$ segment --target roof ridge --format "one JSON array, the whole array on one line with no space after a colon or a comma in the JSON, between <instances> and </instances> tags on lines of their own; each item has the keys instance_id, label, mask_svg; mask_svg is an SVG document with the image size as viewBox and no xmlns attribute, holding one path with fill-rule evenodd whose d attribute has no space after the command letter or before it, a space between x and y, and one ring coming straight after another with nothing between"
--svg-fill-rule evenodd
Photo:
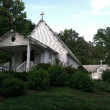
<instances>
[{"instance_id":1,"label":"roof ridge","mask_svg":"<svg viewBox=\"0 0 110 110\"><path fill-rule=\"evenodd\" d=\"M70 51L70 53L72 56L72 58L73 56L75 60L81 65L83 65L81 63L75 56L71 51L64 43L55 33L49 26L50 25L47 25L47 24L43 19L44 22L48 27L50 30L51 32L52 30L53 35L57 37L56 38L61 42L59 43L63 43L62 44L67 50L69 54Z\"/></svg>"}]
</instances>

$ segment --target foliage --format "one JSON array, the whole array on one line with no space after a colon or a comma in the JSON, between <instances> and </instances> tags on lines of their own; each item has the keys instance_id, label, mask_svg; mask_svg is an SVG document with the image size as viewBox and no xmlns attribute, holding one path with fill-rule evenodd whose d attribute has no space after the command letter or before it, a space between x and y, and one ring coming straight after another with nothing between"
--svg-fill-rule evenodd
<instances>
[{"instance_id":1,"label":"foliage","mask_svg":"<svg viewBox=\"0 0 110 110\"><path fill-rule=\"evenodd\" d=\"M109 81L103 82L105 81L95 81L94 79L93 84L94 82L94 87L101 90L101 91L110 92L110 85Z\"/></svg>"},{"instance_id":2,"label":"foliage","mask_svg":"<svg viewBox=\"0 0 110 110\"><path fill-rule=\"evenodd\" d=\"M83 73L87 73L88 74L89 73L86 69L81 66L79 66L78 69L80 71Z\"/></svg>"},{"instance_id":3,"label":"foliage","mask_svg":"<svg viewBox=\"0 0 110 110\"><path fill-rule=\"evenodd\" d=\"M1 7L1 4L0 6L0 37L4 34L10 29L11 29L12 25L12 17L8 10L4 7ZM0 5L1 3L1 2L0 0Z\"/></svg>"},{"instance_id":4,"label":"foliage","mask_svg":"<svg viewBox=\"0 0 110 110\"><path fill-rule=\"evenodd\" d=\"M65 70L68 75L71 75L77 70L70 66L66 67L64 67Z\"/></svg>"},{"instance_id":5,"label":"foliage","mask_svg":"<svg viewBox=\"0 0 110 110\"><path fill-rule=\"evenodd\" d=\"M27 77L28 73L26 72L12 72L12 74L14 77L19 79L25 82L27 81Z\"/></svg>"},{"instance_id":6,"label":"foliage","mask_svg":"<svg viewBox=\"0 0 110 110\"><path fill-rule=\"evenodd\" d=\"M104 55L103 58L105 60L105 63L109 64L110 65L110 27L107 27L106 29L98 29L97 33L94 35L94 42L95 42L95 44L97 47L100 47L100 49L101 49L100 52L101 52L101 55ZM103 50L102 52L101 50ZM102 49L101 49L102 48ZM102 54L103 53L103 54Z\"/></svg>"},{"instance_id":7,"label":"foliage","mask_svg":"<svg viewBox=\"0 0 110 110\"><path fill-rule=\"evenodd\" d=\"M108 83L110 83L110 78L109 78L105 81Z\"/></svg>"},{"instance_id":8,"label":"foliage","mask_svg":"<svg viewBox=\"0 0 110 110\"><path fill-rule=\"evenodd\" d=\"M48 68L52 65L48 63L48 64L43 63L39 63L38 65L37 63L36 69L39 69L37 70L41 69L48 70Z\"/></svg>"},{"instance_id":9,"label":"foliage","mask_svg":"<svg viewBox=\"0 0 110 110\"><path fill-rule=\"evenodd\" d=\"M83 73L79 71L78 71L72 75L71 78L70 84L72 88L82 90L80 91L85 91L89 92L92 91L92 81L90 77L85 73Z\"/></svg>"},{"instance_id":10,"label":"foliage","mask_svg":"<svg viewBox=\"0 0 110 110\"><path fill-rule=\"evenodd\" d=\"M105 81L108 79L110 79L110 70L105 70L102 74L102 80Z\"/></svg>"},{"instance_id":11,"label":"foliage","mask_svg":"<svg viewBox=\"0 0 110 110\"><path fill-rule=\"evenodd\" d=\"M50 84L54 86L64 86L66 84L67 76L65 69L61 66L59 65L53 65L49 67L48 71L50 75Z\"/></svg>"},{"instance_id":12,"label":"foliage","mask_svg":"<svg viewBox=\"0 0 110 110\"><path fill-rule=\"evenodd\" d=\"M3 83L5 79L13 77L11 73L13 72L11 71L3 71L5 72L1 72L0 75L0 88L2 83L2 81Z\"/></svg>"},{"instance_id":13,"label":"foliage","mask_svg":"<svg viewBox=\"0 0 110 110\"><path fill-rule=\"evenodd\" d=\"M24 94L25 90L25 86L23 82L23 81L20 80L16 78L11 77L13 78L6 78L1 84L0 92L3 96L7 97L11 97L18 96Z\"/></svg>"},{"instance_id":14,"label":"foliage","mask_svg":"<svg viewBox=\"0 0 110 110\"><path fill-rule=\"evenodd\" d=\"M13 28L14 29L22 34L26 36L26 35L30 33L34 27L35 25L30 21L32 20L27 20L26 17L26 12L24 12L25 7L23 2L20 0L0 0L0 28L1 32L0 33L0 37L4 34L9 30Z\"/></svg>"},{"instance_id":15,"label":"foliage","mask_svg":"<svg viewBox=\"0 0 110 110\"><path fill-rule=\"evenodd\" d=\"M30 71L29 70L28 77L28 85L30 89L34 89L39 90L46 89L49 85L49 76L47 71L42 69L36 70L38 69L34 68Z\"/></svg>"},{"instance_id":16,"label":"foliage","mask_svg":"<svg viewBox=\"0 0 110 110\"><path fill-rule=\"evenodd\" d=\"M10 55L6 52L0 51L0 64L3 63L7 62L11 62L12 56Z\"/></svg>"},{"instance_id":17,"label":"foliage","mask_svg":"<svg viewBox=\"0 0 110 110\"><path fill-rule=\"evenodd\" d=\"M83 37L79 37L79 32L78 34L75 30L71 29L67 29L69 30L65 29L64 31L59 33L58 35L60 38L68 47L75 55L83 65L86 64L88 64L92 62L91 58L92 60L92 58L91 54L93 49L93 47L92 43L88 42L85 41Z\"/></svg>"},{"instance_id":18,"label":"foliage","mask_svg":"<svg viewBox=\"0 0 110 110\"><path fill-rule=\"evenodd\" d=\"M60 59L59 58L55 58L55 64L58 65L61 63Z\"/></svg>"}]
</instances>

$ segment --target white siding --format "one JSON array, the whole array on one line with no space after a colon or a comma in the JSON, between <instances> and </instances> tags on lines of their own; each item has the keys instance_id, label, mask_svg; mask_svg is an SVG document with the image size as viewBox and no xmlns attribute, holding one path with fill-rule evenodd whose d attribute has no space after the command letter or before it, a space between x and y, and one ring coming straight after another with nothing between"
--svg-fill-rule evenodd
<instances>
[{"instance_id":1,"label":"white siding","mask_svg":"<svg viewBox=\"0 0 110 110\"><path fill-rule=\"evenodd\" d=\"M8 32L7 34L0 39L0 47L14 46L23 45L27 45L28 41L29 40L25 38L21 35L16 32L14 32L15 41L13 43L11 39L12 38L11 33L12 32Z\"/></svg>"},{"instance_id":2,"label":"white siding","mask_svg":"<svg viewBox=\"0 0 110 110\"><path fill-rule=\"evenodd\" d=\"M78 68L79 64L68 55L67 56L67 65L70 66L75 67L73 68Z\"/></svg>"},{"instance_id":3,"label":"white siding","mask_svg":"<svg viewBox=\"0 0 110 110\"><path fill-rule=\"evenodd\" d=\"M44 55L44 63L47 63L54 64L55 60L55 55L51 52L47 50L45 50ZM53 55L52 56L52 59L49 59L49 54Z\"/></svg>"}]
</instances>

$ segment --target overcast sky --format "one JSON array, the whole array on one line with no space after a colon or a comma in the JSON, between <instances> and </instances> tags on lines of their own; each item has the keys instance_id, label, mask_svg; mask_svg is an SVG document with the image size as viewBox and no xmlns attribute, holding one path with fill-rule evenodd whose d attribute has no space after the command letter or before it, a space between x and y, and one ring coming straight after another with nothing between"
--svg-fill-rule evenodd
<instances>
[{"instance_id":1,"label":"overcast sky","mask_svg":"<svg viewBox=\"0 0 110 110\"><path fill-rule=\"evenodd\" d=\"M47 24L56 32L59 32L64 30L65 28L68 29L72 28L73 29L81 35L79 36L84 36L85 40L90 41L94 40L93 39L94 34L96 33L99 28L106 28L108 25L110 28L110 0L22 0L25 4L26 8L25 10L27 13L27 18L33 20L31 21L37 24L38 22L41 18L40 13L43 12L45 13L44 19Z\"/></svg>"}]
</instances>

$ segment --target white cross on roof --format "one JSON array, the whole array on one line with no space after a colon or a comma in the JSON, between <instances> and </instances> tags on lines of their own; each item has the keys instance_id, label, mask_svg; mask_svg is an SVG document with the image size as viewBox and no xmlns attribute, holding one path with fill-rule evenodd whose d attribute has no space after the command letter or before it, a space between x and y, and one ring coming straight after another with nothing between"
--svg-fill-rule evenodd
<instances>
[{"instance_id":1,"label":"white cross on roof","mask_svg":"<svg viewBox=\"0 0 110 110\"><path fill-rule=\"evenodd\" d=\"M102 64L99 65L102 65L103 61L103 60L98 61Z\"/></svg>"},{"instance_id":2,"label":"white cross on roof","mask_svg":"<svg viewBox=\"0 0 110 110\"><path fill-rule=\"evenodd\" d=\"M39 15L41 15L41 20L43 20L43 16L45 15L43 12Z\"/></svg>"}]
</instances>

